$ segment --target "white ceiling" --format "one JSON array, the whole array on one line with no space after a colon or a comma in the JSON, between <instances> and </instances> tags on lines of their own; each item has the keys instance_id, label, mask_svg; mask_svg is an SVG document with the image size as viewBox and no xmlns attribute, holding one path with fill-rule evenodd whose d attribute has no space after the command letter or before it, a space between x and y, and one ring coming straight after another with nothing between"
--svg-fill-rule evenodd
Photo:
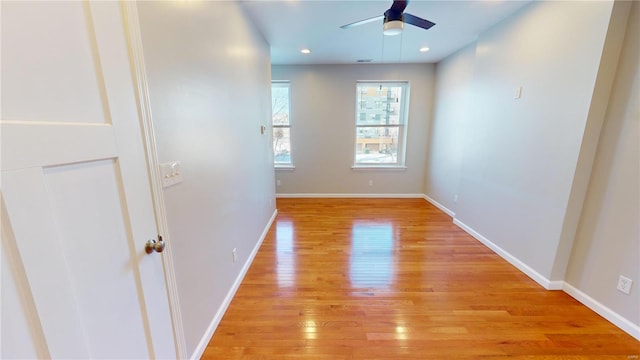
<instances>
[{"instance_id":1,"label":"white ceiling","mask_svg":"<svg viewBox=\"0 0 640 360\"><path fill-rule=\"evenodd\" d=\"M359 59L373 59L372 63L414 63L437 62L475 40L478 34L512 14L530 2L509 0L440 1L412 0L404 11L437 23L428 31L407 24L402 34L394 36L382 36L382 20L349 29L339 29L343 25L383 14L392 4L391 0L362 1L358 0L327 1L317 0L265 0L240 1L245 10L271 46L272 64L325 64L354 63ZM313 52L308 55L300 54L301 48L309 48ZM425 46L431 50L423 54L417 50Z\"/></svg>"}]
</instances>

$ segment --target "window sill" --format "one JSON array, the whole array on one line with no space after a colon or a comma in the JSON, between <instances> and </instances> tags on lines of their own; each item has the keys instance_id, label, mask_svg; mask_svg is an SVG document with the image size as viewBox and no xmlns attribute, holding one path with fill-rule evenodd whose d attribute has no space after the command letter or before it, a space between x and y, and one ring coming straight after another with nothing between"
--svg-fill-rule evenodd
<instances>
[{"instance_id":1,"label":"window sill","mask_svg":"<svg viewBox=\"0 0 640 360\"><path fill-rule=\"evenodd\" d=\"M404 171L408 168L406 166L398 165L389 166L379 165L353 165L355 166L351 166L352 170L361 171L375 171L379 170L388 171Z\"/></svg>"},{"instance_id":2,"label":"window sill","mask_svg":"<svg viewBox=\"0 0 640 360\"><path fill-rule=\"evenodd\" d=\"M291 171L295 170L295 166L291 165L276 165L274 166L275 170Z\"/></svg>"}]
</instances>

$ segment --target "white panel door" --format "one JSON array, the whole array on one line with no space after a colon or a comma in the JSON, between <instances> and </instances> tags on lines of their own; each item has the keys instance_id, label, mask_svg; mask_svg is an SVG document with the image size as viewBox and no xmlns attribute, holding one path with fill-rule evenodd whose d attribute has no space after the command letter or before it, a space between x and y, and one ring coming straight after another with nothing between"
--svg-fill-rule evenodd
<instances>
[{"instance_id":1,"label":"white panel door","mask_svg":"<svg viewBox=\"0 0 640 360\"><path fill-rule=\"evenodd\" d=\"M134 83L121 4L117 2L2 2L1 6L2 88L0 186L2 217L2 358L118 358L125 359L176 358L176 353L161 253L145 254L145 242L158 236Z\"/></svg>"}]
</instances>

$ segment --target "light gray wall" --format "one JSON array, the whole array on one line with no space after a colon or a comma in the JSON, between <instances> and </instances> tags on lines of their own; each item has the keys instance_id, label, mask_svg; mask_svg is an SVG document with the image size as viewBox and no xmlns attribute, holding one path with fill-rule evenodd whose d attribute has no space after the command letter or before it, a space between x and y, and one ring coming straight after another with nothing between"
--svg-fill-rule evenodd
<instances>
[{"instance_id":1,"label":"light gray wall","mask_svg":"<svg viewBox=\"0 0 640 360\"><path fill-rule=\"evenodd\" d=\"M508 259L545 286L557 288L562 286L572 249L570 272L566 278L587 294L637 324L639 307L636 297L625 297L612 293L619 272L638 279L638 217L637 84L617 85L610 103L609 97L624 33L629 2L551 2L534 2L508 19L480 35L477 42L446 59L437 66L436 110L432 126L425 189L428 196L452 210L458 222L479 237L490 242ZM608 102L610 113L635 113L633 120L618 115L617 125L608 125L628 128L633 135L622 137L614 130L605 133L598 157L612 158L621 141L628 143L636 140L635 147L615 165L596 164L594 179L577 238L576 231ZM637 79L637 47L625 51L621 77ZM613 185L606 182L617 168L621 189L610 194ZM523 86L521 99L514 99L515 88ZM624 224L626 228L613 230L614 224ZM591 271L600 272L592 284ZM607 253L600 250L607 246L612 248ZM452 200L456 192L459 196L457 203ZM580 29L580 36L576 36L573 29ZM612 268L600 273L606 265Z\"/></svg>"},{"instance_id":2,"label":"light gray wall","mask_svg":"<svg viewBox=\"0 0 640 360\"><path fill-rule=\"evenodd\" d=\"M441 172L440 168L429 168L427 187L432 192L433 184L460 181L459 190L444 189L427 195L442 203L452 204L451 192L458 191L459 197L453 209L457 219L526 265L542 278L550 281L557 255L584 135L589 116L612 7L610 2L544 2L532 4L512 17L481 35L476 43L473 64L473 74L467 86L471 90L466 111L460 99L447 93L446 87L463 88L463 82L469 80L471 51L462 51L444 63L439 72L438 115L435 120L432 138L461 137L462 155L459 179L447 179L457 171ZM577 42L567 28L589 28L582 41ZM454 130L441 123L464 122L464 131L451 135ZM522 99L513 99L515 88L523 86ZM449 149L433 148L429 154L447 153ZM435 164L446 163L453 155L449 155Z\"/></svg>"},{"instance_id":3,"label":"light gray wall","mask_svg":"<svg viewBox=\"0 0 640 360\"><path fill-rule=\"evenodd\" d=\"M612 2L540 2L533 4L501 24L482 34L477 42L469 120L466 124L461 172L460 195L455 212L456 218L525 264L543 278L553 281L552 270L557 254L584 134L595 87L612 8ZM523 86L522 99L514 100L514 92L517 86ZM580 42L568 29L581 29Z\"/></svg>"},{"instance_id":4,"label":"light gray wall","mask_svg":"<svg viewBox=\"0 0 640 360\"><path fill-rule=\"evenodd\" d=\"M260 126L270 123L270 63L268 46L235 2L181 2L138 2L145 59L149 82L152 113L160 163L181 160L184 182L164 190L166 211L187 348L189 356L203 350L201 341L208 342L208 329L275 210L273 174L270 135L260 135ZM232 248L237 248L238 262L232 262Z\"/></svg>"},{"instance_id":5,"label":"light gray wall","mask_svg":"<svg viewBox=\"0 0 640 360\"><path fill-rule=\"evenodd\" d=\"M553 266L549 277L553 280L564 280L565 275L585 199L595 157L599 137L601 132L622 47L624 39L631 2L627 1L616 1L612 9L605 40L601 55L600 62L587 117L572 183L567 206Z\"/></svg>"},{"instance_id":6,"label":"light gray wall","mask_svg":"<svg viewBox=\"0 0 640 360\"><path fill-rule=\"evenodd\" d=\"M276 178L282 183L275 191L280 194L423 194L428 125L431 121L434 78L434 65L428 64L379 65L368 64L364 65L284 65L272 67L272 80L290 80L291 87L292 157L296 170L276 170ZM352 170L355 139L355 114L356 84L357 80L406 80L410 82L410 94L406 159L407 170ZM373 186L369 186L369 180L373 180Z\"/></svg>"},{"instance_id":7,"label":"light gray wall","mask_svg":"<svg viewBox=\"0 0 640 360\"><path fill-rule=\"evenodd\" d=\"M640 326L640 292L638 287L640 280L640 78L640 3L635 2L632 6L623 49L607 111L605 122L600 139L586 200L565 280L579 290ZM619 274L634 280L631 295L625 295L615 290Z\"/></svg>"},{"instance_id":8,"label":"light gray wall","mask_svg":"<svg viewBox=\"0 0 640 360\"><path fill-rule=\"evenodd\" d=\"M448 209L455 212L456 207L455 197L459 192L462 157L464 134L468 117L470 97L472 93L471 83L473 75L476 45L474 42L450 56L436 65L436 78L434 120L431 124L428 140L427 169L425 173L425 193Z\"/></svg>"}]
</instances>

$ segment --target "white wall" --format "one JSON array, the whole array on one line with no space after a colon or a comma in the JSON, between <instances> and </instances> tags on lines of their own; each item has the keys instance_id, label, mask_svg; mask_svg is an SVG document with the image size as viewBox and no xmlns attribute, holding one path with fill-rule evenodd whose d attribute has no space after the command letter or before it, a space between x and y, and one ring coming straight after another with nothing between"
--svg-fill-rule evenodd
<instances>
[{"instance_id":1,"label":"white wall","mask_svg":"<svg viewBox=\"0 0 640 360\"><path fill-rule=\"evenodd\" d=\"M605 122L600 139L586 200L565 280L572 286L639 326L640 322L640 233L640 47L640 3L635 2L632 6L623 49L607 111ZM634 280L631 294L626 296L615 289L620 273Z\"/></svg>"},{"instance_id":2,"label":"white wall","mask_svg":"<svg viewBox=\"0 0 640 360\"><path fill-rule=\"evenodd\" d=\"M552 280L551 275L557 252L591 103L612 8L612 2L544 2L531 4L522 12L480 36L477 46L470 110L472 114L467 124L461 173L460 197L455 211L458 219L524 263L546 279ZM514 100L513 94L516 86L523 86L522 99ZM580 42L568 29L581 29Z\"/></svg>"},{"instance_id":3,"label":"white wall","mask_svg":"<svg viewBox=\"0 0 640 360\"><path fill-rule=\"evenodd\" d=\"M279 194L423 194L423 182L427 145L425 141L431 119L434 78L434 66L430 64L379 65L368 64L364 65L281 65L272 67L272 80L290 80L291 87L292 157L296 170L276 170L276 177L282 184L275 190ZM357 80L406 80L410 82L410 94L406 159L407 170L352 170L355 138L355 116L356 84ZM369 180L373 180L373 186L369 186Z\"/></svg>"},{"instance_id":4,"label":"white wall","mask_svg":"<svg viewBox=\"0 0 640 360\"><path fill-rule=\"evenodd\" d=\"M464 134L462 142L463 152L459 179L447 179L448 174L429 168L429 192L433 183L460 182L458 203L454 207L457 220L486 238L530 268L542 279L550 280L557 255L570 197L591 105L612 9L611 2L544 2L533 4L481 35L477 41L472 79L468 86L471 90L466 115ZM468 79L470 52L466 51L456 55L442 67L441 76L445 77L438 87L462 87L460 80ZM439 114L434 123L433 138L442 138L439 128L441 123L451 122L450 116L463 117L460 103L441 91L437 101ZM451 203L451 189L443 193L426 193L437 201ZM586 29L579 42L567 29ZM522 98L517 100L512 97L517 86L523 86ZM460 71L446 66L461 63ZM435 147L430 154L447 152Z\"/></svg>"},{"instance_id":5,"label":"white wall","mask_svg":"<svg viewBox=\"0 0 640 360\"><path fill-rule=\"evenodd\" d=\"M144 53L150 91L151 107L160 163L181 160L184 182L164 190L165 203L187 348L188 353L198 355L206 344L210 332L222 313L218 313L275 209L273 168L269 134L261 135L259 126L270 124L270 62L268 45L246 18L236 2L181 2L138 2ZM238 261L232 262L232 251L237 247Z\"/></svg>"},{"instance_id":6,"label":"white wall","mask_svg":"<svg viewBox=\"0 0 640 360\"><path fill-rule=\"evenodd\" d=\"M462 142L468 115L470 98L472 94L470 85L472 81L475 57L475 42L448 57L436 65L436 78L434 118L427 140L428 147L427 162L427 170L425 174L425 193L451 211L455 211L455 197L459 190L463 147Z\"/></svg>"},{"instance_id":7,"label":"white wall","mask_svg":"<svg viewBox=\"0 0 640 360\"><path fill-rule=\"evenodd\" d=\"M446 59L437 66L436 110L431 132L428 166L425 182L426 194L455 213L456 222L544 286L557 289L562 287L584 201L624 33L629 2L557 2L550 1L534 3L479 36L477 42ZM624 179L618 196L636 205L624 208L617 198L592 199L610 187L604 181L610 169L600 166L594 173L599 185L593 185L575 246L568 278L589 295L593 294L631 321L636 321L638 314L637 298L625 298L611 292L619 273L628 273L637 280L638 258L637 176ZM612 245L611 221L595 225L604 216L611 216L633 228L615 230L615 234L625 237ZM616 89L609 107L614 106L626 110L634 104L614 105L626 101L622 94L638 99L637 89L633 95ZM618 265L600 275L593 285L586 267L596 266L594 271L613 264ZM637 76L637 47L629 51L636 54L621 76ZM619 166L629 172L628 165L634 161L637 170L637 147L634 153L620 160ZM617 135L605 135L606 148L612 153ZM637 140L637 112L634 126L625 141ZM514 90L523 86L521 99L514 99ZM607 254L596 249L606 246L614 247ZM618 209L600 207L614 201ZM627 254L619 265L617 257L625 250ZM452 200L456 192L459 196L457 204Z\"/></svg>"}]
</instances>

